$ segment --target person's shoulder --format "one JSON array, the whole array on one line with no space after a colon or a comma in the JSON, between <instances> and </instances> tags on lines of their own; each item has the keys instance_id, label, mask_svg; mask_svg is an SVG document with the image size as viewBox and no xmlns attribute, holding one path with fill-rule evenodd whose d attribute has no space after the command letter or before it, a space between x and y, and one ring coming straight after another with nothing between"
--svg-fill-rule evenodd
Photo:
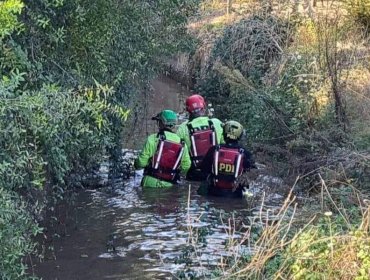
<instances>
[{"instance_id":1,"label":"person's shoulder","mask_svg":"<svg viewBox=\"0 0 370 280\"><path fill-rule=\"evenodd\" d=\"M245 147L243 144L239 143L231 144L233 145L228 144L224 143L226 144L222 144L218 145L221 147L230 148L241 150L244 152L249 153L249 150L246 148Z\"/></svg>"},{"instance_id":2,"label":"person's shoulder","mask_svg":"<svg viewBox=\"0 0 370 280\"><path fill-rule=\"evenodd\" d=\"M147 141L152 141L158 139L158 133L154 133L152 134L147 137Z\"/></svg>"},{"instance_id":3,"label":"person's shoulder","mask_svg":"<svg viewBox=\"0 0 370 280\"><path fill-rule=\"evenodd\" d=\"M188 122L186 125L187 126L189 125L193 127L198 127L204 125L206 125L208 121L208 119L209 118L201 116L203 117L197 117Z\"/></svg>"},{"instance_id":4,"label":"person's shoulder","mask_svg":"<svg viewBox=\"0 0 370 280\"><path fill-rule=\"evenodd\" d=\"M189 120L187 120L181 123L181 124L177 126L177 133L178 131L182 131L186 130L187 126L189 122Z\"/></svg>"},{"instance_id":5,"label":"person's shoulder","mask_svg":"<svg viewBox=\"0 0 370 280\"><path fill-rule=\"evenodd\" d=\"M222 122L220 119L216 118L211 118L209 119L213 122L223 123Z\"/></svg>"},{"instance_id":6,"label":"person's shoulder","mask_svg":"<svg viewBox=\"0 0 370 280\"><path fill-rule=\"evenodd\" d=\"M197 117L196 117L188 121L189 124L192 124L206 121L208 118L209 117L203 116L199 116Z\"/></svg>"},{"instance_id":7,"label":"person's shoulder","mask_svg":"<svg viewBox=\"0 0 370 280\"><path fill-rule=\"evenodd\" d=\"M222 121L217 118L211 118L210 120L214 123L212 124L220 125L220 126L224 123Z\"/></svg>"},{"instance_id":8,"label":"person's shoulder","mask_svg":"<svg viewBox=\"0 0 370 280\"><path fill-rule=\"evenodd\" d=\"M211 119L207 116L199 116L199 117L192 119L194 120L189 121L189 125L190 124L194 126L199 126L208 125L209 121L211 121L214 125L213 119Z\"/></svg>"},{"instance_id":9,"label":"person's shoulder","mask_svg":"<svg viewBox=\"0 0 370 280\"><path fill-rule=\"evenodd\" d=\"M179 136L174 132L169 131L165 131L166 139L172 140L176 140L180 141L181 140Z\"/></svg>"},{"instance_id":10,"label":"person's shoulder","mask_svg":"<svg viewBox=\"0 0 370 280\"><path fill-rule=\"evenodd\" d=\"M248 151L248 150L243 143L240 143L239 141L235 144L235 148L236 147L243 150L244 151Z\"/></svg>"},{"instance_id":11,"label":"person's shoulder","mask_svg":"<svg viewBox=\"0 0 370 280\"><path fill-rule=\"evenodd\" d=\"M187 125L189 122L189 120L185 120L185 121L178 125L178 127L183 127L187 126Z\"/></svg>"}]
</instances>

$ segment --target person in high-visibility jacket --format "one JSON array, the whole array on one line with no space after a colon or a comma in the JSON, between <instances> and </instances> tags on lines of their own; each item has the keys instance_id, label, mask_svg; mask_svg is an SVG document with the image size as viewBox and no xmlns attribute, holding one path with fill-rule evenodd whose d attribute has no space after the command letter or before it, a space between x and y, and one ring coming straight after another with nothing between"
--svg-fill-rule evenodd
<instances>
[{"instance_id":1,"label":"person in high-visibility jacket","mask_svg":"<svg viewBox=\"0 0 370 280\"><path fill-rule=\"evenodd\" d=\"M212 147L206 155L202 163L201 170L207 176L208 174L207 182L201 186L198 192L202 194L208 194L220 196L242 197L243 188L248 188L248 186L238 184L237 179L246 171L252 168L256 168L254 160L251 153L241 145L238 143L244 132L243 126L239 122L233 121L227 121L223 128L223 135L226 143Z\"/></svg>"},{"instance_id":2,"label":"person in high-visibility jacket","mask_svg":"<svg viewBox=\"0 0 370 280\"><path fill-rule=\"evenodd\" d=\"M184 140L189 149L191 161L191 167L187 175L187 179L192 180L203 180L205 179L200 169L204 157L210 148L218 144L224 143L222 126L222 122L216 118L209 118L206 114L206 104L204 98L198 94L194 94L186 99L186 109L189 114L189 120L181 124L176 132L179 137Z\"/></svg>"},{"instance_id":3,"label":"person in high-visibility jacket","mask_svg":"<svg viewBox=\"0 0 370 280\"><path fill-rule=\"evenodd\" d=\"M176 113L170 110L164 110L151 119L156 120L159 128L159 132L155 134L150 135L146 141L143 148L135 161L134 165L136 169L140 169L144 168L144 176L141 182L142 187L155 187L159 188L164 187L171 187L178 181L180 173L185 176L191 165L188 148L183 140L177 135L173 131L177 123L177 117Z\"/></svg>"}]
</instances>

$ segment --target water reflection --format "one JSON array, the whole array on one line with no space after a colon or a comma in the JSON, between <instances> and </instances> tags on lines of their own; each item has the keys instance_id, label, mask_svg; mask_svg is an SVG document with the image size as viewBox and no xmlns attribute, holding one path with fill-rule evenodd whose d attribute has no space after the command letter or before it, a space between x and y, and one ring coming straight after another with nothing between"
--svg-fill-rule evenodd
<instances>
[{"instance_id":1,"label":"water reflection","mask_svg":"<svg viewBox=\"0 0 370 280\"><path fill-rule=\"evenodd\" d=\"M259 206L254 208L244 200L228 198L204 197L197 195L197 185L184 182L178 186L170 189L142 189L139 185L143 174L138 172L129 180L116 179L104 188L81 193L78 203L79 226L77 232L71 232L69 237L61 241L61 245L56 254L56 259L40 264L39 275L47 279L170 279L183 275L184 270L197 278L209 278L213 270L227 259L253 253L253 249L245 238L245 232L250 232L250 224L261 224L265 222L267 214L271 220L276 209L269 200L262 210ZM273 183L269 178L259 177L251 186L253 192L258 196L265 184L278 184L277 178ZM107 178L107 168L102 168L101 178ZM274 194L267 199L274 199Z\"/></svg>"},{"instance_id":2,"label":"water reflection","mask_svg":"<svg viewBox=\"0 0 370 280\"><path fill-rule=\"evenodd\" d=\"M237 230L250 214L247 210L245 201L228 198L205 198L196 194L197 184L187 185L183 184L171 189L142 189L138 187L142 175L137 173L136 178L123 185L119 183L109 190L109 194L102 192L91 192L93 199L114 210L115 216L112 232L116 249L109 252L101 252L99 258L110 259L121 258L125 261L139 265L141 271L156 273L168 273L174 275L186 267L195 271L198 277L209 275L214 267L218 265L222 258L248 253L246 246L239 245L242 234Z\"/></svg>"}]
</instances>

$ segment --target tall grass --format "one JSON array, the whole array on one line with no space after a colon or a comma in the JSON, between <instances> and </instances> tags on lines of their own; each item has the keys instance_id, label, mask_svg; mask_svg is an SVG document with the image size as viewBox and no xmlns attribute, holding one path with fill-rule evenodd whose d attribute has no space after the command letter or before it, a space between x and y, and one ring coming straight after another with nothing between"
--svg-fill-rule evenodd
<instances>
[{"instance_id":1,"label":"tall grass","mask_svg":"<svg viewBox=\"0 0 370 280\"><path fill-rule=\"evenodd\" d=\"M243 226L242 238L235 238L236 227L233 218L228 219L225 231L230 238L225 243L225 249L228 250L229 256L225 257L220 256L217 268L212 268L214 272L209 278L220 279L341 279L352 279L361 280L370 279L370 205L368 200L364 199L358 190L351 186L339 189L331 189L325 181L321 179L321 190L313 199L309 199L307 203L299 206L296 198L291 191L279 209L276 213L266 212L263 199L262 199L258 216L250 218L251 223ZM202 247L198 245L200 238L204 238L198 230L191 227L192 219L188 211L188 226L189 235L188 246L192 248L190 256L195 261L201 254ZM340 199L349 199L353 202L350 207L344 204ZM243 246L248 248L247 252L252 254L243 254L241 249Z\"/></svg>"}]
</instances>

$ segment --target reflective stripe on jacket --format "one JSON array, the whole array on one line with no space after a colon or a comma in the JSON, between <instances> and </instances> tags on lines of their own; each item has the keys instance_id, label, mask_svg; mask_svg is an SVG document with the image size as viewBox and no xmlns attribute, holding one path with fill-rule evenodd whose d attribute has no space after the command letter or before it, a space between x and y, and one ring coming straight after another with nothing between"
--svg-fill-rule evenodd
<instances>
[{"instance_id":1,"label":"reflective stripe on jacket","mask_svg":"<svg viewBox=\"0 0 370 280\"><path fill-rule=\"evenodd\" d=\"M190 123L193 128L195 129L203 127L208 127L209 125L209 120L211 120L214 126L214 127L216 134L217 139L216 140L216 144L222 144L224 143L222 123L219 119L213 118L211 119L206 116L202 116L196 118L191 121L187 121L183 123L179 126L177 131L176 133L180 138L184 140L188 148L192 147L191 146L190 132L189 131L188 124Z\"/></svg>"},{"instance_id":2,"label":"reflective stripe on jacket","mask_svg":"<svg viewBox=\"0 0 370 280\"><path fill-rule=\"evenodd\" d=\"M144 146L134 164L136 169L140 169L150 167L151 161L153 157L157 151L159 140L159 133L156 133L149 136ZM188 148L185 144L184 147L184 151L180 163L179 171L185 176L191 165L191 163ZM163 132L167 140L177 143L181 143L181 138L174 133L165 130Z\"/></svg>"},{"instance_id":3,"label":"reflective stripe on jacket","mask_svg":"<svg viewBox=\"0 0 370 280\"><path fill-rule=\"evenodd\" d=\"M244 169L243 165L245 155L244 154L244 149L235 147L228 147L217 145L214 152L214 158L212 168L212 175L214 187L226 190L235 190L236 188L235 184L237 177L241 175Z\"/></svg>"}]
</instances>

